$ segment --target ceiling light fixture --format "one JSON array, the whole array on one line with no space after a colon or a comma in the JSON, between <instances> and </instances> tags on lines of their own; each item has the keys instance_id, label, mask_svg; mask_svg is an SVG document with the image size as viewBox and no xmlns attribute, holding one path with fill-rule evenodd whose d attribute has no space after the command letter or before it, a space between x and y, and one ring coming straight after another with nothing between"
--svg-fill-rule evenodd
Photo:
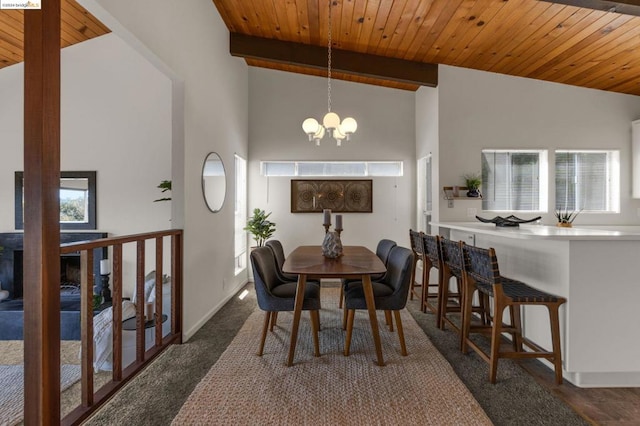
<instances>
[{"instance_id":1,"label":"ceiling light fixture","mask_svg":"<svg viewBox=\"0 0 640 426\"><path fill-rule=\"evenodd\" d=\"M315 141L318 147L320 144L320 140L327 134L331 135L336 141L338 147L341 145L343 139L350 140L350 136L357 130L357 123L355 119L351 117L346 117L341 123L339 115L331 111L331 87L332 45L332 33L331 4L334 0L329 0L328 37L328 111L325 115L321 125L315 118L306 118L302 124L303 131L308 135L310 141Z\"/></svg>"}]
</instances>

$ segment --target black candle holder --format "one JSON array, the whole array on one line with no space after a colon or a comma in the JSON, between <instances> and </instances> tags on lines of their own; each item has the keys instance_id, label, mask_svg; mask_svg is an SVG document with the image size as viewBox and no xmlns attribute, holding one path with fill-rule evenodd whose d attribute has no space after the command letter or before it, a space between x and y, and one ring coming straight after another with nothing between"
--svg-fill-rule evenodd
<instances>
[{"instance_id":1,"label":"black candle holder","mask_svg":"<svg viewBox=\"0 0 640 426\"><path fill-rule=\"evenodd\" d=\"M109 286L109 274L105 274L107 275L101 275L100 278L101 282L101 286L102 288L100 293L103 297L103 301L106 302L111 302L112 300L111 292Z\"/></svg>"}]
</instances>

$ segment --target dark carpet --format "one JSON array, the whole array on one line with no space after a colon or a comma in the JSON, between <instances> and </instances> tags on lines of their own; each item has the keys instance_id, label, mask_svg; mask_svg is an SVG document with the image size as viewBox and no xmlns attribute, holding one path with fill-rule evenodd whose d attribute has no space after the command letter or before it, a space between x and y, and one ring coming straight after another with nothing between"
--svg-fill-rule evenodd
<instances>
[{"instance_id":1,"label":"dark carpet","mask_svg":"<svg viewBox=\"0 0 640 426\"><path fill-rule=\"evenodd\" d=\"M256 306L253 284L247 284L249 294L242 301L235 296L186 343L170 347L117 394L85 424L91 425L169 425L195 387L222 354ZM508 360L500 361L497 385L488 384L488 365L474 353L463 355L458 348L457 335L451 331L441 331L434 326L433 315L420 312L416 301L408 303L408 309L417 322L448 361L493 422L497 425L583 425L587 424L564 403L552 395L516 364Z\"/></svg>"}]
</instances>

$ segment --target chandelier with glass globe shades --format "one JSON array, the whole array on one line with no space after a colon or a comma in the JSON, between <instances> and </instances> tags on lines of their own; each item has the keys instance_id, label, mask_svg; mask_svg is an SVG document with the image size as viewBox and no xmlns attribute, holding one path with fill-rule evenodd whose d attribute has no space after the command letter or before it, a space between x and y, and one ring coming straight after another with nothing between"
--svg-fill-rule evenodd
<instances>
[{"instance_id":1,"label":"chandelier with glass globe shades","mask_svg":"<svg viewBox=\"0 0 640 426\"><path fill-rule=\"evenodd\" d=\"M315 118L308 118L303 121L302 126L303 130L308 136L310 141L314 141L318 147L321 141L327 134L336 140L337 146L341 146L343 139L349 141L351 136L357 129L357 123L355 119L351 117L346 117L341 121L339 115L331 110L331 80L332 76L331 72L332 37L331 4L333 0L329 0L329 6L328 29L328 90L328 111L320 124Z\"/></svg>"}]
</instances>

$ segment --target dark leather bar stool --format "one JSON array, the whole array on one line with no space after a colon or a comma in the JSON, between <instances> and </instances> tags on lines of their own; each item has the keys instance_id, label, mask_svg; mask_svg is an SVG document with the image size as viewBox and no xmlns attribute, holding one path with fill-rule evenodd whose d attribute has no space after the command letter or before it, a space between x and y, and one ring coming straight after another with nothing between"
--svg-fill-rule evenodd
<instances>
[{"instance_id":1,"label":"dark leather bar stool","mask_svg":"<svg viewBox=\"0 0 640 426\"><path fill-rule=\"evenodd\" d=\"M566 302L565 298L553 295L529 286L523 282L501 276L499 270L497 258L493 248L485 249L466 245L460 242L463 253L464 293L463 334L462 351L466 353L469 346L473 349L489 364L489 381L495 384L499 358L546 358L554 364L556 384L562 384L562 367L559 319L559 307ZM476 289L481 293L493 298L493 320L489 330L491 334L491 346L490 353L486 353L474 342L469 337L472 330L471 323L471 297ZM552 351L546 350L522 335L520 307L527 305L547 306L549 313L552 343ZM500 342L503 332L511 333L512 337L513 352L501 349ZM506 308L510 309L511 325L503 324L503 313ZM480 331L485 331L487 327L473 327ZM523 345L527 346L532 351L523 351Z\"/></svg>"},{"instance_id":2,"label":"dark leather bar stool","mask_svg":"<svg viewBox=\"0 0 640 426\"><path fill-rule=\"evenodd\" d=\"M430 284L422 286L421 305L422 312L430 311L436 315L436 323L440 329L441 308L442 278L441 251L439 243L440 237L421 233L420 236L422 240L423 252L423 273L422 282ZM430 283L429 280L431 269L438 269L438 279L437 283ZM428 291L433 288L437 290L434 292Z\"/></svg>"},{"instance_id":3,"label":"dark leather bar stool","mask_svg":"<svg viewBox=\"0 0 640 426\"><path fill-rule=\"evenodd\" d=\"M440 251L442 266L442 283L439 300L440 302L439 328L444 329L448 323L461 337L461 348L462 346L463 304L464 296L463 273L463 256L462 247L459 242L440 237L438 241L440 245ZM479 295L478 305L472 306L472 312L476 312L480 318L481 324L486 326L490 321L490 316L488 310L488 301L487 297L483 295ZM456 284L456 292L451 292L451 278L455 278ZM452 314L458 317L458 321L455 321Z\"/></svg>"},{"instance_id":4,"label":"dark leather bar stool","mask_svg":"<svg viewBox=\"0 0 640 426\"><path fill-rule=\"evenodd\" d=\"M410 234L411 250L413 251L414 257L411 274L411 279L409 295L411 301L414 297L414 295L422 299L422 295L418 294L416 289L422 287L423 282L429 282L424 280L424 263L423 266L423 281L419 283L416 280L417 266L418 262L424 262L424 249L422 239L422 232L415 231L410 228Z\"/></svg>"}]
</instances>

